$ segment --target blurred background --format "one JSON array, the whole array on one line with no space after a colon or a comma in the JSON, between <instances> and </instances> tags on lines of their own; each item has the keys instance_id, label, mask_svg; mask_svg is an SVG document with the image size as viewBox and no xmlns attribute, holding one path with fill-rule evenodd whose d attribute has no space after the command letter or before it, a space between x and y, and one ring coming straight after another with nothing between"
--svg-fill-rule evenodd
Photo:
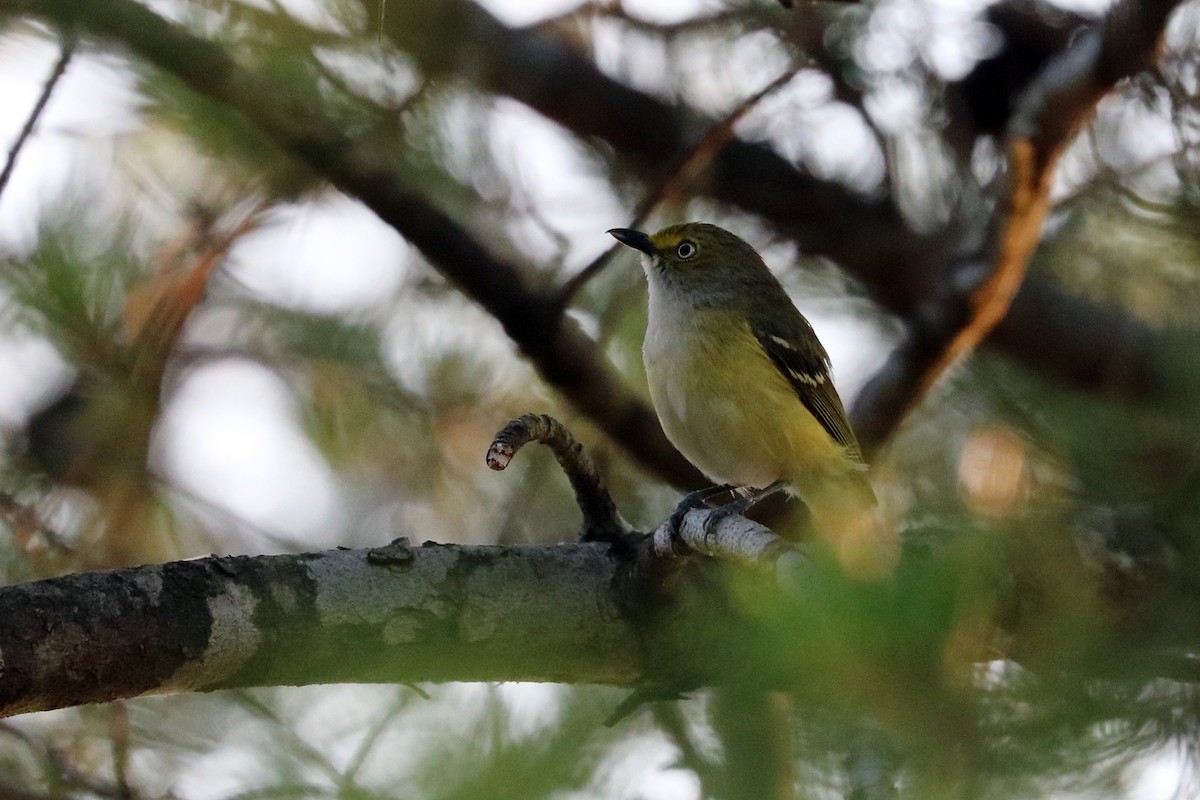
<instances>
[{"instance_id":1,"label":"blurred background","mask_svg":"<svg viewBox=\"0 0 1200 800\"><path fill-rule=\"evenodd\" d=\"M150 699L19 717L0 723L0 797L196 798L668 798L775 797L1200 797L1195 761L1200 732L1197 529L1200 501L1194 339L1200 271L1200 3L1175 11L1159 63L1109 95L1058 165L1052 211L1027 279L1037 292L1002 337L947 374L899 427L873 443L872 478L889 514L916 548L948 555L939 568L904 570L887 592L829 581L820 609L787 635L814 651L812 689L783 710L698 694L602 727L623 690L578 685L314 686ZM339 192L215 99L203 97L111 40L62 29L0 7L0 135L11 158L0 184L0 412L6 447L0 491L0 574L8 584L69 572L222 553L259 554L376 545L394 539L516 544L573 540L579 513L554 459L531 446L503 474L488 471L482 458L496 430L521 412L548 412L565 421L598 462L625 518L652 529L677 502L680 488L561 395L475 299L358 201ZM564 312L629 390L646 397L640 355L646 292L633 254L611 253L606 228L704 219L734 230L763 253L826 344L847 406L905 336L962 255L980 246L1003 192L1005 127L1014 99L1045 60L1105 13L1108 4L906 0L802 4L790 11L764 0L144 0L148 7L316 109L547 297L595 262ZM585 67L650 101L642 129L630 129L600 94L560 89ZM725 162L714 155L733 141L777 160ZM782 734L787 764L757 759ZM546 54L546 74L506 51ZM878 795L863 770L899 787Z\"/></svg>"}]
</instances>

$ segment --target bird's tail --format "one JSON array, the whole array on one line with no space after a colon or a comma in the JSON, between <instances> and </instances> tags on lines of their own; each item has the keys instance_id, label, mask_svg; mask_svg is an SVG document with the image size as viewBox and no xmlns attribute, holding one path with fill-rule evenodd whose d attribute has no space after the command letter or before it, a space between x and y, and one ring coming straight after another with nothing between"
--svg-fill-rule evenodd
<instances>
[{"instance_id":1,"label":"bird's tail","mask_svg":"<svg viewBox=\"0 0 1200 800\"><path fill-rule=\"evenodd\" d=\"M900 545L898 533L885 521L880 513L876 496L864 473L856 471L805 486L802 496L809 510L819 538L830 546L845 570L851 575L866 580L882 579L889 575L899 559Z\"/></svg>"}]
</instances>

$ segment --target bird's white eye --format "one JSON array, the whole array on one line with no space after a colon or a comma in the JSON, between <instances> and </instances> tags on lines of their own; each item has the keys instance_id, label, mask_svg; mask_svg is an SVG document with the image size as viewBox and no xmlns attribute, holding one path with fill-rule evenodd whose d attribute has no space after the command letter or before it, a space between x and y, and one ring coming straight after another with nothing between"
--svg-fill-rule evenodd
<instances>
[{"instance_id":1,"label":"bird's white eye","mask_svg":"<svg viewBox=\"0 0 1200 800\"><path fill-rule=\"evenodd\" d=\"M689 259L695 255L697 251L696 246L690 241L683 241L677 246L676 251L677 256L682 259Z\"/></svg>"}]
</instances>

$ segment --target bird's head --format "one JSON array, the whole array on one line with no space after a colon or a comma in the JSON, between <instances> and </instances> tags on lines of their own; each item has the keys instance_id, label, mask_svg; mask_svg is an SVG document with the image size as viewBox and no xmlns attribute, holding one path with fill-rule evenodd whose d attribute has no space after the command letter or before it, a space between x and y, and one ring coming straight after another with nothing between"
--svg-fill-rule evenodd
<instances>
[{"instance_id":1,"label":"bird's head","mask_svg":"<svg viewBox=\"0 0 1200 800\"><path fill-rule=\"evenodd\" d=\"M659 281L671 286L714 285L757 281L770 274L758 253L745 240L722 228L708 223L690 222L666 227L652 234L625 228L613 228L607 232L622 243L644 253L643 263L647 276L652 282Z\"/></svg>"}]
</instances>

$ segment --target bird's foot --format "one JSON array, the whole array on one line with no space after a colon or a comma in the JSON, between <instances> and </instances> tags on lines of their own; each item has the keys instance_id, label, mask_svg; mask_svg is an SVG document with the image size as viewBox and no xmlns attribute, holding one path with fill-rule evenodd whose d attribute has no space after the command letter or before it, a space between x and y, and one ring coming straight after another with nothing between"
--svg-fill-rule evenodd
<instances>
[{"instance_id":1,"label":"bird's foot","mask_svg":"<svg viewBox=\"0 0 1200 800\"><path fill-rule=\"evenodd\" d=\"M673 538L680 539L680 527L686 514L694 509L706 507L708 500L725 493L733 494L737 499L713 509L705 522L706 530L729 516L742 515L757 503L783 489L788 485L787 481L778 480L762 489L747 486L719 485L687 494L671 514L668 520L669 529Z\"/></svg>"},{"instance_id":2,"label":"bird's foot","mask_svg":"<svg viewBox=\"0 0 1200 800\"><path fill-rule=\"evenodd\" d=\"M709 487L686 494L668 518L668 524L672 537L677 539L679 537L680 527L686 514L693 510L706 507L709 500L725 492L735 491L733 486L726 484Z\"/></svg>"}]
</instances>

